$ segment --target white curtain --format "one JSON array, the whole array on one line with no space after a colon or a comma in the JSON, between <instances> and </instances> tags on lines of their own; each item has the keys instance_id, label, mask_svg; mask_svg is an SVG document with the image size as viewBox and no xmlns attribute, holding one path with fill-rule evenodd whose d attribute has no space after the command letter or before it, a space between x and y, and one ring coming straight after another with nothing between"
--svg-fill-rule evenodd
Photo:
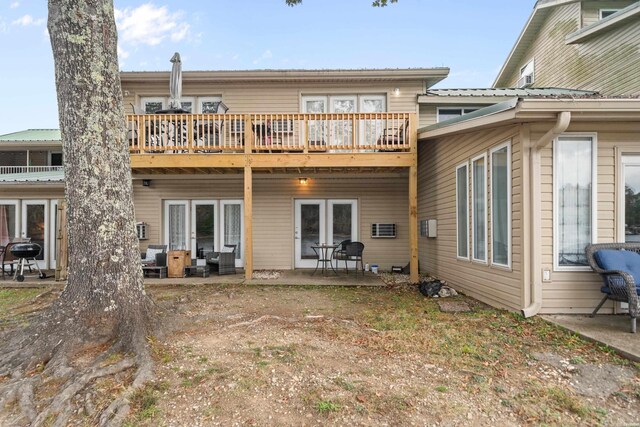
<instances>
[{"instance_id":1,"label":"white curtain","mask_svg":"<svg viewBox=\"0 0 640 427\"><path fill-rule=\"evenodd\" d=\"M242 225L241 204L224 204L224 245L236 245L236 259L241 259L242 241L241 237L242 233Z\"/></svg>"},{"instance_id":2,"label":"white curtain","mask_svg":"<svg viewBox=\"0 0 640 427\"><path fill-rule=\"evenodd\" d=\"M186 250L186 206L182 205L169 205L169 250Z\"/></svg>"},{"instance_id":3,"label":"white curtain","mask_svg":"<svg viewBox=\"0 0 640 427\"><path fill-rule=\"evenodd\" d=\"M508 232L510 225L508 219L509 206L508 203L509 184L508 179L508 168L509 164L508 153L508 148L505 147L492 153L491 169L492 205L492 260L494 264L508 265Z\"/></svg>"},{"instance_id":4,"label":"white curtain","mask_svg":"<svg viewBox=\"0 0 640 427\"><path fill-rule=\"evenodd\" d=\"M556 152L556 168L555 172L558 209L557 217L558 265L563 266L588 266L584 249L592 240L592 138L560 138L557 142Z\"/></svg>"},{"instance_id":5,"label":"white curtain","mask_svg":"<svg viewBox=\"0 0 640 427\"><path fill-rule=\"evenodd\" d=\"M486 240L486 224L485 220L486 210L486 182L485 177L486 171L484 157L474 161L472 170L473 176L473 208L474 212L473 245L473 257L478 260L486 260L485 246Z\"/></svg>"}]
</instances>

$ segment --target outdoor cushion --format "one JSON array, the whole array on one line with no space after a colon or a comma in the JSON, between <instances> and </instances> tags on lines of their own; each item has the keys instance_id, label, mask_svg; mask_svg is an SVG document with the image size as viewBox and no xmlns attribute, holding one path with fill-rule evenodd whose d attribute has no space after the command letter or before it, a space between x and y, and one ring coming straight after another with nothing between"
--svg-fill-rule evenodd
<instances>
[{"instance_id":1,"label":"outdoor cushion","mask_svg":"<svg viewBox=\"0 0 640 427\"><path fill-rule=\"evenodd\" d=\"M221 250L220 252L223 253L230 253L234 252L235 248L233 247L224 246Z\"/></svg>"},{"instance_id":2,"label":"outdoor cushion","mask_svg":"<svg viewBox=\"0 0 640 427\"><path fill-rule=\"evenodd\" d=\"M616 270L628 272L634 279L639 296L640 294L640 254L633 251L603 249L595 252L594 257L599 266L605 270ZM605 285L600 289L604 293L610 293L609 284L613 286L624 286L623 281L615 281L619 283L614 284L605 278Z\"/></svg>"},{"instance_id":3,"label":"outdoor cushion","mask_svg":"<svg viewBox=\"0 0 640 427\"><path fill-rule=\"evenodd\" d=\"M163 252L163 250L161 249L156 249L149 248L146 252L146 256L143 262L151 263L150 262L156 263L156 255Z\"/></svg>"}]
</instances>

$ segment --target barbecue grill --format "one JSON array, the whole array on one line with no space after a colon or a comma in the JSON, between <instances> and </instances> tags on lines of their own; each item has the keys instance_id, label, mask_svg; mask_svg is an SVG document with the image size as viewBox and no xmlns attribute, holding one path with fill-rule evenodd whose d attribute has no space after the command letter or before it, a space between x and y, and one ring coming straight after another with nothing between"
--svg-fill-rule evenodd
<instances>
[{"instance_id":1,"label":"barbecue grill","mask_svg":"<svg viewBox=\"0 0 640 427\"><path fill-rule=\"evenodd\" d=\"M10 250L13 256L18 259L18 266L15 273L14 280L20 282L24 281L24 270L26 266L31 273L31 266L34 264L38 271L38 277L43 280L47 275L40 270L36 257L40 254L42 250L41 246L35 243L20 243L12 246Z\"/></svg>"}]
</instances>

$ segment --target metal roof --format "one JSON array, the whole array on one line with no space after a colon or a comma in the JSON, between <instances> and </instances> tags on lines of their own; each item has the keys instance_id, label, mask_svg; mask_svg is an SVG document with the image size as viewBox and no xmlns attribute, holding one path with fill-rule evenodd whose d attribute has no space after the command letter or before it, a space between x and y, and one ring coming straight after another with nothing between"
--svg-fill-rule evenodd
<instances>
[{"instance_id":1,"label":"metal roof","mask_svg":"<svg viewBox=\"0 0 640 427\"><path fill-rule=\"evenodd\" d=\"M544 97L549 96L553 97L562 96L582 96L597 95L597 92L564 88L481 88L457 89L431 89L426 92L426 95L430 95L446 97L531 97L540 96Z\"/></svg>"},{"instance_id":2,"label":"metal roof","mask_svg":"<svg viewBox=\"0 0 640 427\"><path fill-rule=\"evenodd\" d=\"M614 28L627 23L630 19L640 17L640 1L628 6L609 16L584 27L572 33L567 35L565 39L568 44L578 43L596 35L603 31Z\"/></svg>"},{"instance_id":3,"label":"metal roof","mask_svg":"<svg viewBox=\"0 0 640 427\"><path fill-rule=\"evenodd\" d=\"M0 136L0 142L61 142L61 132L57 129L29 129L22 131L1 135Z\"/></svg>"},{"instance_id":4,"label":"metal roof","mask_svg":"<svg viewBox=\"0 0 640 427\"><path fill-rule=\"evenodd\" d=\"M31 183L54 182L64 182L64 171L51 171L49 172L34 172L10 174L6 174L0 175L0 183L5 183L9 182L16 183Z\"/></svg>"}]
</instances>

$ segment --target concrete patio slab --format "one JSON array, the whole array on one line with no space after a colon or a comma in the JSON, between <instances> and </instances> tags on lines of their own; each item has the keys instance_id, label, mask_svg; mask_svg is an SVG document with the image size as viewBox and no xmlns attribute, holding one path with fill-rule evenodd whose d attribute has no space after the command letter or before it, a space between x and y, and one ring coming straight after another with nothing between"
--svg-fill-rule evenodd
<instances>
[{"instance_id":1,"label":"concrete patio slab","mask_svg":"<svg viewBox=\"0 0 640 427\"><path fill-rule=\"evenodd\" d=\"M640 363L640 333L634 334L630 333L630 319L628 315L598 315L592 318L587 315L544 315L543 318L566 329L576 333L586 339L606 345L614 350L624 357Z\"/></svg>"}]
</instances>

